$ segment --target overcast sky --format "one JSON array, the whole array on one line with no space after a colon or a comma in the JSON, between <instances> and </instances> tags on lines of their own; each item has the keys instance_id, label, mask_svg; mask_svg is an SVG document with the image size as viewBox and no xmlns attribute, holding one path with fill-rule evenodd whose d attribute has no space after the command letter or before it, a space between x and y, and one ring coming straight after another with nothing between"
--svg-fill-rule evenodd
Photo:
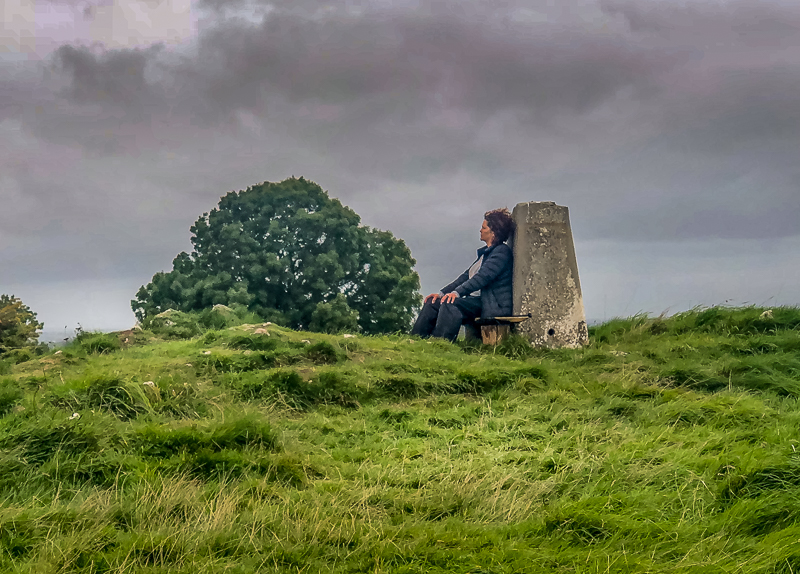
<instances>
[{"instance_id":1,"label":"overcast sky","mask_svg":"<svg viewBox=\"0 0 800 574\"><path fill-rule=\"evenodd\" d=\"M189 226L227 192L296 175L311 179L358 213L365 224L391 231L410 245L426 293L437 290L471 263L484 210L530 201L553 201L569 206L587 317L601 319L644 312L656 314L715 304L800 305L800 3L795 0L497 0L338 1L288 0L5 0L0 28L0 292L19 295L51 330L130 328L134 321L129 301L156 271L169 270L175 254L191 248Z\"/></svg>"}]
</instances>

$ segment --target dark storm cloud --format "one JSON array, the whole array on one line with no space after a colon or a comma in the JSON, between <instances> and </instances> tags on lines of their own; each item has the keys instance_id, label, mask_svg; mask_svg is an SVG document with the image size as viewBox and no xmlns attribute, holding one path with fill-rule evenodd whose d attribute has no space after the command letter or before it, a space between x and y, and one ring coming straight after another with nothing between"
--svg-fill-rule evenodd
<instances>
[{"instance_id":1,"label":"dark storm cloud","mask_svg":"<svg viewBox=\"0 0 800 574\"><path fill-rule=\"evenodd\" d=\"M406 15L387 20L378 14L320 21L308 20L289 14L278 14L259 25L247 26L237 25L223 26L202 37L198 61L206 72L199 74L207 97L222 108L257 107L264 91L277 91L295 102L316 101L353 107L368 101L379 96L387 107L371 111L385 115L408 108L412 115L422 115L431 108L463 108L481 117L507 109L523 110L535 115L561 111L581 113L628 86L645 87L653 77L677 64L681 57L676 50L649 50L627 45L621 40L576 30L508 24L503 30L479 23L438 16L425 19Z\"/></svg>"},{"instance_id":2,"label":"dark storm cloud","mask_svg":"<svg viewBox=\"0 0 800 574\"><path fill-rule=\"evenodd\" d=\"M268 120L271 108L288 102L297 117L307 113L307 104L331 106L328 110L312 112L331 124L345 124L347 132L391 121L407 123L452 110L464 112L456 122L475 127L496 113L511 110L543 123L554 113L583 113L627 87L647 91L653 79L686 58L677 49L641 48L626 43L623 38L576 28L508 22L501 24L442 14L423 16L413 13L390 14L373 10L358 15L335 12L333 16L313 18L278 10L259 24L236 19L225 20L200 36L195 57L158 60L158 50L117 50L98 55L85 48L61 47L57 63L71 79L70 96L76 102L127 108L140 106L168 93L171 101L162 101L161 113L174 112L176 103L203 122L214 116L225 119L238 110L249 110ZM162 83L157 86L145 79L147 66Z\"/></svg>"},{"instance_id":3,"label":"dark storm cloud","mask_svg":"<svg viewBox=\"0 0 800 574\"><path fill-rule=\"evenodd\" d=\"M162 47L156 46L143 50L120 49L96 54L88 49L65 45L58 49L55 56L57 64L70 78L69 96L71 100L81 103L96 103L125 108L135 108L154 99L154 88L145 78L145 69L149 61L156 57Z\"/></svg>"}]
</instances>

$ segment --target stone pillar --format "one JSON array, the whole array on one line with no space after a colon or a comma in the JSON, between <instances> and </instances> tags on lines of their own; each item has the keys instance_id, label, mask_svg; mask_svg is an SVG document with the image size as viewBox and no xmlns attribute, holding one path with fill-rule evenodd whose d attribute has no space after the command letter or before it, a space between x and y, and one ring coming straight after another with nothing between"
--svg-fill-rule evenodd
<instances>
[{"instance_id":1,"label":"stone pillar","mask_svg":"<svg viewBox=\"0 0 800 574\"><path fill-rule=\"evenodd\" d=\"M553 202L519 203L512 212L517 228L513 241L514 264L513 283L513 311L515 315L531 313L532 317L517 326L517 332L526 337L536 347L576 347L588 343L588 333L567 206L558 206Z\"/></svg>"}]
</instances>

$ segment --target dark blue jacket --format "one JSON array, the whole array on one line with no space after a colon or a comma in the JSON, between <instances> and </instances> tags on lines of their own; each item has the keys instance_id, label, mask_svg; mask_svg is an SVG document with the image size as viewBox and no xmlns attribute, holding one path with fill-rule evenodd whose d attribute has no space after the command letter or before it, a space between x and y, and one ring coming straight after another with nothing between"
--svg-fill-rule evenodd
<instances>
[{"instance_id":1,"label":"dark blue jacket","mask_svg":"<svg viewBox=\"0 0 800 574\"><path fill-rule=\"evenodd\" d=\"M481 266L477 273L470 279L468 274L469 268L454 281L441 290L445 294L455 291L461 297L466 296L475 291L480 290L480 295L482 308L481 317L511 316L513 304L512 297L513 256L511 248L503 242L497 245L483 247L477 251L477 258L484 257Z\"/></svg>"}]
</instances>

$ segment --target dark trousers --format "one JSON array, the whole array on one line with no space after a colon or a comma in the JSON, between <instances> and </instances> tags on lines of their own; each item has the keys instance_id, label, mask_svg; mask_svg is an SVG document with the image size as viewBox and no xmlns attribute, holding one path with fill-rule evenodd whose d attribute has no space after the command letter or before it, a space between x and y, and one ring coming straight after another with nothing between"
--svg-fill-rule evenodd
<instances>
[{"instance_id":1,"label":"dark trousers","mask_svg":"<svg viewBox=\"0 0 800 574\"><path fill-rule=\"evenodd\" d=\"M455 341L462 324L466 323L472 328L473 320L481 315L481 302L479 297L466 296L457 298L452 303L442 304L440 299L433 303L425 303L411 331L411 335L416 335L424 338L432 336Z\"/></svg>"}]
</instances>

